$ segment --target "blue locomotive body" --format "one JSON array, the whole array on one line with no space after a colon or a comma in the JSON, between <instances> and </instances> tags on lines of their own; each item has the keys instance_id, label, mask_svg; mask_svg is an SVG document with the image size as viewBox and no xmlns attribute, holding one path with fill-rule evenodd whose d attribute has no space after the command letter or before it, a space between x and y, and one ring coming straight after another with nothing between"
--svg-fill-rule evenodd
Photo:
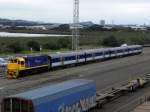
<instances>
[{"instance_id":1,"label":"blue locomotive body","mask_svg":"<svg viewBox=\"0 0 150 112\"><path fill-rule=\"evenodd\" d=\"M49 60L47 55L42 55L38 56L26 56L24 57L25 61L25 65L27 68L38 67L47 65L48 67L49 63Z\"/></svg>"}]
</instances>

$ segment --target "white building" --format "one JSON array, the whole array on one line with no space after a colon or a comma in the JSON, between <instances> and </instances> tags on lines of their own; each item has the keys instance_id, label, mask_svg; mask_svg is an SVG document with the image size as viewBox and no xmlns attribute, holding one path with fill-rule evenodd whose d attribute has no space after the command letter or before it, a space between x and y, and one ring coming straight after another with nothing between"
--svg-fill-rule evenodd
<instances>
[{"instance_id":1,"label":"white building","mask_svg":"<svg viewBox=\"0 0 150 112\"><path fill-rule=\"evenodd\" d=\"M100 23L101 26L105 26L105 20L101 20Z\"/></svg>"}]
</instances>

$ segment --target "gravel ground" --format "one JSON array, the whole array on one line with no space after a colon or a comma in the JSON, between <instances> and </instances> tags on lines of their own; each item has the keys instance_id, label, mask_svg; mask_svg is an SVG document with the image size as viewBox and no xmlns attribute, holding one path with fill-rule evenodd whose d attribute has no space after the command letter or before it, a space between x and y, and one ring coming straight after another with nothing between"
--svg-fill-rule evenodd
<instances>
[{"instance_id":1,"label":"gravel ground","mask_svg":"<svg viewBox=\"0 0 150 112\"><path fill-rule=\"evenodd\" d=\"M0 100L5 96L15 94L24 91L43 86L48 84L52 84L67 80L79 78L90 79L95 80L97 87L97 91L99 91L103 94L106 90L107 91L113 87L119 86L124 83L133 78L134 78L145 75L150 73L150 48L144 48L144 53L139 55L122 58L110 60L103 62L93 63L76 67L53 71L36 75L22 78L15 80L9 80L4 77L4 76L0 77ZM100 110L103 112L117 112L118 109L124 109L124 112L128 112L129 107L131 108L130 111L133 107L133 105L128 106L127 104L126 108L124 105L131 101L135 100L140 97L144 95L150 91L150 87L145 88L138 92L134 94L125 96L118 99L113 102L112 102L105 106L106 107ZM122 103L117 103L117 102L121 102Z\"/></svg>"}]
</instances>

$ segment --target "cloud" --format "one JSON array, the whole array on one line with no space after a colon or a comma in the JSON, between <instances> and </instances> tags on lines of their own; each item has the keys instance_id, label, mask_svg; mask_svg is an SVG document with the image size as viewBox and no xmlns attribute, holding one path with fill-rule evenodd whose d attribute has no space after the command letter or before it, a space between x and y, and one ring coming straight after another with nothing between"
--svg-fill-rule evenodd
<instances>
[{"instance_id":1,"label":"cloud","mask_svg":"<svg viewBox=\"0 0 150 112\"><path fill-rule=\"evenodd\" d=\"M113 20L115 20L117 24L124 23L140 23L149 22L148 18L150 18L149 14L150 10L150 1L146 0L80 0L80 21L85 21L90 20L98 23L100 19L104 19L108 21L109 22ZM24 19L35 20L53 22L71 22L72 20L73 4L73 0L0 0L0 17L3 18Z\"/></svg>"}]
</instances>

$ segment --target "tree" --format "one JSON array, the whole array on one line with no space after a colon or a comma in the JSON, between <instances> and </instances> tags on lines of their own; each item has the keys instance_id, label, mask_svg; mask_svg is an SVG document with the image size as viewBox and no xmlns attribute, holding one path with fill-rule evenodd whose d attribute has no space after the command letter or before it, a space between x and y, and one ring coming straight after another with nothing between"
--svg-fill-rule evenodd
<instances>
[{"instance_id":1,"label":"tree","mask_svg":"<svg viewBox=\"0 0 150 112\"><path fill-rule=\"evenodd\" d=\"M67 24L61 24L59 27L53 28L53 30L60 31L70 31L70 26Z\"/></svg>"},{"instance_id":2,"label":"tree","mask_svg":"<svg viewBox=\"0 0 150 112\"><path fill-rule=\"evenodd\" d=\"M57 39L53 39L47 43L43 44L43 47L46 49L57 50L61 48L60 44L59 44Z\"/></svg>"},{"instance_id":3,"label":"tree","mask_svg":"<svg viewBox=\"0 0 150 112\"><path fill-rule=\"evenodd\" d=\"M61 48L59 44L56 42L50 42L52 43L47 43L42 46L46 49L57 50Z\"/></svg>"},{"instance_id":4,"label":"tree","mask_svg":"<svg viewBox=\"0 0 150 112\"><path fill-rule=\"evenodd\" d=\"M30 41L27 43L27 47L31 48L36 51L40 51L40 44L36 41Z\"/></svg>"},{"instance_id":5,"label":"tree","mask_svg":"<svg viewBox=\"0 0 150 112\"><path fill-rule=\"evenodd\" d=\"M23 47L22 47L20 42L19 41L15 41L17 42L14 42L10 44L7 46L8 50L12 51L10 52L18 53L22 51L23 49Z\"/></svg>"},{"instance_id":6,"label":"tree","mask_svg":"<svg viewBox=\"0 0 150 112\"><path fill-rule=\"evenodd\" d=\"M64 38L66 37L62 38L59 38L58 43L59 45L60 43L60 47L63 48L70 48L71 47L71 43L69 39L70 38Z\"/></svg>"},{"instance_id":7,"label":"tree","mask_svg":"<svg viewBox=\"0 0 150 112\"><path fill-rule=\"evenodd\" d=\"M118 41L120 40L117 40L117 38L113 36L111 36L104 38L104 40L102 42L103 47L104 46L115 47L120 46L122 44Z\"/></svg>"}]
</instances>

